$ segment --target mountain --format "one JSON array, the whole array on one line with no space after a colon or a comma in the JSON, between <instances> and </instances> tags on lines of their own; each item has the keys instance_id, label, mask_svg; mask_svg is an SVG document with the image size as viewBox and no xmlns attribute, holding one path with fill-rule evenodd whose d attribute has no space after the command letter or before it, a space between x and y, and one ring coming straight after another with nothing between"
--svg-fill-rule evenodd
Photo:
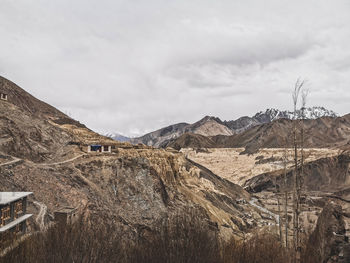
<instances>
[{"instance_id":1,"label":"mountain","mask_svg":"<svg viewBox=\"0 0 350 263\"><path fill-rule=\"evenodd\" d=\"M102 134L105 136L117 141L124 142L129 142L133 139L132 138L124 136L120 134L116 133L105 133L107 134Z\"/></svg>"},{"instance_id":2,"label":"mountain","mask_svg":"<svg viewBox=\"0 0 350 263\"><path fill-rule=\"evenodd\" d=\"M187 133L197 134L205 136L220 136L218 135L228 136L241 133L249 129L262 124L271 122L280 119L293 119L293 113L289 111L282 111L275 109L268 109L257 113L251 117L245 116L235 120L227 121L223 121L216 117L211 116L207 116L197 122L192 124L184 123L180 123L166 127L137 138L132 139L129 141L135 144L142 143L151 146L158 147L166 145L171 141L181 136L182 134ZM315 119L326 116L333 117L339 116L334 112L321 107L312 107L310 108L305 108L303 114L299 109L297 112L297 119Z\"/></svg>"},{"instance_id":3,"label":"mountain","mask_svg":"<svg viewBox=\"0 0 350 263\"><path fill-rule=\"evenodd\" d=\"M35 215L29 222L29 230L42 229L52 223L54 211L67 206L77 208L79 213L84 214L94 224L108 225L113 224L123 230L125 239L134 239L154 233L162 220L182 214L188 209L194 210L193 215L204 224L209 224L214 232L227 239L233 236L238 236L249 229L269 224L274 221L265 217L251 205L237 200L250 200L251 196L242 187L216 175L206 168L187 159L183 154L171 149L157 149L143 145L135 145L125 142L118 142L89 130L82 124L72 119L53 107L35 98L10 81L1 77L0 90L9 94L8 101L0 100L0 191L30 191L35 194L29 200L28 211ZM99 144L112 146L112 153L91 153L86 150L90 144ZM193 125L193 129L199 131L203 126L207 129L225 129L209 118L198 125ZM181 129L181 124L171 129Z\"/></svg>"},{"instance_id":4,"label":"mountain","mask_svg":"<svg viewBox=\"0 0 350 263\"><path fill-rule=\"evenodd\" d=\"M224 121L224 124L231 129L238 133L242 132L250 128L264 123L268 123L278 119L288 119L293 120L294 116L293 112L289 111L282 111L275 109L267 109L265 112L261 111L257 113L252 117L245 116L233 121ZM331 117L335 117L339 116L334 112L323 107L309 107L305 108L303 112L301 110L297 110L296 115L296 119L315 119L326 116Z\"/></svg>"},{"instance_id":5,"label":"mountain","mask_svg":"<svg viewBox=\"0 0 350 263\"><path fill-rule=\"evenodd\" d=\"M163 143L161 147L172 147L176 149L193 147L198 148L230 148L245 147L247 153L251 153L261 148L277 148L286 146L291 147L292 143L293 120L285 119L277 119L277 120L255 126L241 133L230 136L225 136L221 135L197 138L196 143L193 145L192 134L185 134L177 139ZM342 117L323 117L316 119L303 120L305 134L304 143L305 147L341 147L350 144L350 113Z\"/></svg>"},{"instance_id":6,"label":"mountain","mask_svg":"<svg viewBox=\"0 0 350 263\"><path fill-rule=\"evenodd\" d=\"M192 133L201 135L205 136L224 135L231 135L234 133L228 127L223 124L219 118L211 117L212 116L207 116L197 122L192 124L184 123L180 123L166 127L150 133L138 138L132 139L131 142L136 144L141 143L151 146L158 147L165 142L179 137L180 136L185 133Z\"/></svg>"},{"instance_id":7,"label":"mountain","mask_svg":"<svg viewBox=\"0 0 350 263\"><path fill-rule=\"evenodd\" d=\"M39 100L28 93L14 83L0 76L0 92L4 93L8 95L8 100L11 101L11 105L14 105L25 112L37 117L46 119L54 122L61 125L68 124L76 125L78 127L84 127L86 126L75 120L48 104Z\"/></svg>"},{"instance_id":8,"label":"mountain","mask_svg":"<svg viewBox=\"0 0 350 263\"><path fill-rule=\"evenodd\" d=\"M173 141L162 142L164 143L160 145L160 146L164 148L169 147L179 150L182 148L186 148L184 146L187 148L217 148L218 144L209 137L203 135L191 133L185 133L178 138Z\"/></svg>"}]
</instances>

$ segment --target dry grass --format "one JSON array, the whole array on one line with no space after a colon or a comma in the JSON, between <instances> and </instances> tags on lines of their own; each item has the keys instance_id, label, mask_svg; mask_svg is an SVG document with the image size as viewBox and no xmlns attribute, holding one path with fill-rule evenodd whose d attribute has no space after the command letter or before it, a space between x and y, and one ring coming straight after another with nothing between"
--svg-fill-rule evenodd
<instances>
[{"instance_id":1,"label":"dry grass","mask_svg":"<svg viewBox=\"0 0 350 263\"><path fill-rule=\"evenodd\" d=\"M292 255L281 246L276 236L268 233L256 234L250 239L239 241L232 240L223 244L218 240L217 231L204 221L199 219L195 214L191 212L185 216L178 215L164 220L157 231L133 241L123 238L121 231L115 226L88 227L81 221L74 225L62 227L54 226L44 233L37 233L26 240L19 246L3 258L0 258L0 263L11 263L15 262L38 263L46 262L61 263L79 262L88 263L92 262L151 263L250 263L289 263Z\"/></svg>"}]
</instances>

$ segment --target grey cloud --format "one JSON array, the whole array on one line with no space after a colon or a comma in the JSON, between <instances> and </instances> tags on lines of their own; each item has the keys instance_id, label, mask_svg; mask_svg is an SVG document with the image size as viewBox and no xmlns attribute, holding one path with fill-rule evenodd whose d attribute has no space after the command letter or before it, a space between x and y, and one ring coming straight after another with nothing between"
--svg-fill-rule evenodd
<instances>
[{"instance_id":1,"label":"grey cloud","mask_svg":"<svg viewBox=\"0 0 350 263\"><path fill-rule=\"evenodd\" d=\"M348 88L350 84L349 49L350 40L349 19L350 5L348 1L335 1L317 0L288 2L277 0L262 1L254 0L239 1L181 0L170 1L158 0L143 1L109 0L94 1L90 0L62 1L32 0L5 0L1 2L0 17L0 74L16 82L34 95L66 112L98 131L115 131L128 135L137 135L176 122L193 122L206 115L215 115L224 119L233 119L243 115L249 115L268 107L291 108L290 91L296 79L300 76L310 80L310 104L324 106L343 114L348 113Z\"/></svg>"}]
</instances>

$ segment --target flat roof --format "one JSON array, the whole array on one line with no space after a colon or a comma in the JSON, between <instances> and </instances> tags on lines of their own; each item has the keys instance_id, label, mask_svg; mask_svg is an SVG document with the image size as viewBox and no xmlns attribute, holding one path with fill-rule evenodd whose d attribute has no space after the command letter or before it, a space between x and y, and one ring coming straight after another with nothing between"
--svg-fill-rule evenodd
<instances>
[{"instance_id":1,"label":"flat roof","mask_svg":"<svg viewBox=\"0 0 350 263\"><path fill-rule=\"evenodd\" d=\"M0 192L0 205L4 205L20 199L29 195L34 194L31 192Z\"/></svg>"},{"instance_id":2,"label":"flat roof","mask_svg":"<svg viewBox=\"0 0 350 263\"><path fill-rule=\"evenodd\" d=\"M24 221L32 216L32 214L27 214L25 215L24 215L18 218L11 222L0 228L0 233L3 232L4 232L14 227L20 223Z\"/></svg>"}]
</instances>

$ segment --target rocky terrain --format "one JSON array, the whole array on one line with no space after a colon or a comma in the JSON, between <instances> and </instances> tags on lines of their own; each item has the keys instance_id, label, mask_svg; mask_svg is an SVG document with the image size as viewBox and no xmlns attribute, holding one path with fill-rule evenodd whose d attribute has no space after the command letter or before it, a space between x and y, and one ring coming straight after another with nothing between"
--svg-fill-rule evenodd
<instances>
[{"instance_id":1,"label":"rocky terrain","mask_svg":"<svg viewBox=\"0 0 350 263\"><path fill-rule=\"evenodd\" d=\"M350 244L345 236L346 232L346 226L342 209L342 207L331 201L326 204L317 221L317 224L307 243L307 247L305 253L306 257L305 262L336 262L343 263L350 262Z\"/></svg>"},{"instance_id":2,"label":"rocky terrain","mask_svg":"<svg viewBox=\"0 0 350 263\"><path fill-rule=\"evenodd\" d=\"M35 193L30 200L29 211L35 214L30 225L31 230L45 228L54 220L52 212L64 206L78 207L79 212L92 219L92 223L119 224L127 233L126 237L141 236L153 231L162 219L169 215L179 213L188 208L196 210L197 217L206 222L224 238L239 237L244 233L256 228L275 223L273 218L264 216L264 211L250 204L250 194L241 187L215 174L203 166L185 158L183 154L171 149L157 149L142 145L132 145L128 143L117 142L109 138L99 135L45 103L34 98L12 82L2 79L0 88L9 94L8 101L0 101L0 182L0 191L31 191ZM87 153L87 145L97 143L113 146L112 153Z\"/></svg>"},{"instance_id":3,"label":"rocky terrain","mask_svg":"<svg viewBox=\"0 0 350 263\"><path fill-rule=\"evenodd\" d=\"M268 109L264 112L259 112L251 117L245 116L235 120L227 121L223 121L216 117L208 116L205 117L199 121L192 124L185 123L181 123L169 126L147 134L141 137L132 139L118 136L111 137L117 140L127 140L135 144L140 143L157 147L167 145L181 136L186 133L193 134L197 134L210 137L215 136L228 136L241 133L250 129L256 126L272 122L281 119L292 120L294 117L293 113L289 111L280 111L276 109ZM304 112L298 110L296 116L297 119L304 119L311 120L323 117L329 117L336 118L337 114L334 112L321 107L313 107L309 108L305 108Z\"/></svg>"}]
</instances>

